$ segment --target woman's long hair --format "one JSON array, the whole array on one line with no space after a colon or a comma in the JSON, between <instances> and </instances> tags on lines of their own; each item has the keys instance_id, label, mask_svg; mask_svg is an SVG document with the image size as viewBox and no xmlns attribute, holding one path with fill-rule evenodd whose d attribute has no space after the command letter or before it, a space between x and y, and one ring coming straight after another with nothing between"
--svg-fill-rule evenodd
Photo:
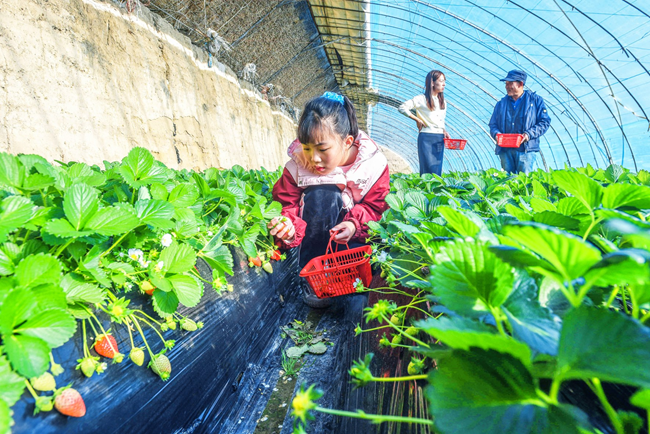
<instances>
[{"instance_id":1,"label":"woman's long hair","mask_svg":"<svg viewBox=\"0 0 650 434\"><path fill-rule=\"evenodd\" d=\"M435 108L432 97L432 85L439 77L444 75L441 71L437 70L432 70L427 74L425 82L425 94L427 105L430 110L434 110ZM445 109L444 92L440 92L438 95L440 109Z\"/></svg>"}]
</instances>

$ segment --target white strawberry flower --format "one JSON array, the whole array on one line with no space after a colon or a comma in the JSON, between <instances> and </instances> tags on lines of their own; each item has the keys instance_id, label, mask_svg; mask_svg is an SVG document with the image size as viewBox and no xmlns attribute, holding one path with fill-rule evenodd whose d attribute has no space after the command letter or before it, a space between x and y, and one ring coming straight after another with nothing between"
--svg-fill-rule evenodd
<instances>
[{"instance_id":1,"label":"white strawberry flower","mask_svg":"<svg viewBox=\"0 0 650 434\"><path fill-rule=\"evenodd\" d=\"M381 251L377 256L377 262L382 263L386 262L388 260L389 256L387 252L385 251Z\"/></svg>"},{"instance_id":2,"label":"white strawberry flower","mask_svg":"<svg viewBox=\"0 0 650 434\"><path fill-rule=\"evenodd\" d=\"M354 281L353 286L356 290L363 290L364 288L364 286L362 280L359 278L358 278Z\"/></svg>"},{"instance_id":3,"label":"white strawberry flower","mask_svg":"<svg viewBox=\"0 0 650 434\"><path fill-rule=\"evenodd\" d=\"M168 247L171 245L172 241L172 235L168 233L162 236L161 243L163 247Z\"/></svg>"},{"instance_id":4,"label":"white strawberry flower","mask_svg":"<svg viewBox=\"0 0 650 434\"><path fill-rule=\"evenodd\" d=\"M164 261L159 261L155 267L155 271L157 272L161 272L164 266Z\"/></svg>"},{"instance_id":5,"label":"white strawberry flower","mask_svg":"<svg viewBox=\"0 0 650 434\"><path fill-rule=\"evenodd\" d=\"M144 255L142 250L133 248L128 250L128 257L133 260L136 261L142 261Z\"/></svg>"}]
</instances>

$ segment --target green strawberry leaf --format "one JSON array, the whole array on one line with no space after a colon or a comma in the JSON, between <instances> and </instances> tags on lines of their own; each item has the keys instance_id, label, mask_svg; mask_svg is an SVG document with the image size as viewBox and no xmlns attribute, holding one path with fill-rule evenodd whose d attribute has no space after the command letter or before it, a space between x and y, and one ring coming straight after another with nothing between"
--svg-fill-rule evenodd
<instances>
[{"instance_id":1,"label":"green strawberry leaf","mask_svg":"<svg viewBox=\"0 0 650 434\"><path fill-rule=\"evenodd\" d=\"M153 294L153 304L154 310L162 316L165 317L172 315L176 310L178 308L179 300L174 291L167 292L155 290Z\"/></svg>"},{"instance_id":2,"label":"green strawberry leaf","mask_svg":"<svg viewBox=\"0 0 650 434\"><path fill-rule=\"evenodd\" d=\"M55 236L61 238L77 238L92 235L94 232L91 230L78 231L65 219L54 219L56 220L51 220L45 223L44 228L47 233Z\"/></svg>"},{"instance_id":3,"label":"green strawberry leaf","mask_svg":"<svg viewBox=\"0 0 650 434\"><path fill-rule=\"evenodd\" d=\"M234 264L232 254L227 246L222 245L217 248L212 250L202 252L201 256L208 264L212 268L228 274L232 276L234 275L233 266Z\"/></svg>"},{"instance_id":4,"label":"green strawberry leaf","mask_svg":"<svg viewBox=\"0 0 650 434\"><path fill-rule=\"evenodd\" d=\"M196 251L186 244L174 242L163 250L160 256L160 260L164 262L162 271L166 273L173 273L173 274L186 272L192 269L196 262Z\"/></svg>"},{"instance_id":5,"label":"green strawberry leaf","mask_svg":"<svg viewBox=\"0 0 650 434\"><path fill-rule=\"evenodd\" d=\"M5 337L11 335L15 327L28 319L37 308L37 303L32 292L24 288L13 288L6 296L0 308L0 331Z\"/></svg>"},{"instance_id":6,"label":"green strawberry leaf","mask_svg":"<svg viewBox=\"0 0 650 434\"><path fill-rule=\"evenodd\" d=\"M66 274L61 281L61 286L66 295L67 304L79 303L100 303L104 301L107 293L98 286L92 283L84 281L81 277L71 274Z\"/></svg>"},{"instance_id":7,"label":"green strawberry leaf","mask_svg":"<svg viewBox=\"0 0 650 434\"><path fill-rule=\"evenodd\" d=\"M583 379L598 378L602 380L645 388L650 388L650 331L637 321L619 312L582 306L570 312L565 316L560 339L558 357L558 372L563 379Z\"/></svg>"},{"instance_id":8,"label":"green strawberry leaf","mask_svg":"<svg viewBox=\"0 0 650 434\"><path fill-rule=\"evenodd\" d=\"M4 152L0 152L0 185L7 185L5 186L20 188L23 184L25 173L23 166L19 160L14 156Z\"/></svg>"},{"instance_id":9,"label":"green strawberry leaf","mask_svg":"<svg viewBox=\"0 0 650 434\"><path fill-rule=\"evenodd\" d=\"M178 298L178 301L187 307L193 307L198 304L203 294L203 286L200 281L193 276L180 274L176 274L167 278L171 283Z\"/></svg>"},{"instance_id":10,"label":"green strawberry leaf","mask_svg":"<svg viewBox=\"0 0 650 434\"><path fill-rule=\"evenodd\" d=\"M15 277L19 284L25 287L33 287L47 283L53 283L58 284L61 279L61 263L53 256L46 254L39 254L35 255L31 255L22 260L16 268L16 272Z\"/></svg>"},{"instance_id":11,"label":"green strawberry leaf","mask_svg":"<svg viewBox=\"0 0 650 434\"><path fill-rule=\"evenodd\" d=\"M590 211L600 206L603 199L603 189L600 184L587 176L578 172L563 170L557 170L552 173L552 176L559 188L564 190L576 198Z\"/></svg>"},{"instance_id":12,"label":"green strawberry leaf","mask_svg":"<svg viewBox=\"0 0 650 434\"><path fill-rule=\"evenodd\" d=\"M138 217L144 223L160 229L168 229L174 226L171 220L174 213L174 206L170 203L165 201L152 199L153 200L138 200L135 204L135 210Z\"/></svg>"},{"instance_id":13,"label":"green strawberry leaf","mask_svg":"<svg viewBox=\"0 0 650 434\"><path fill-rule=\"evenodd\" d=\"M430 411L435 420L437 433L489 434L559 433L568 434L578 434L580 421L575 418L578 411L570 406L552 406L539 398L531 372L520 360L510 355L491 350L473 348L469 351L455 350L449 355L438 360L438 369L431 372L429 380L432 386L426 392L430 405Z\"/></svg>"},{"instance_id":14,"label":"green strawberry leaf","mask_svg":"<svg viewBox=\"0 0 650 434\"><path fill-rule=\"evenodd\" d=\"M25 225L33 216L35 206L28 198L20 196L9 196L0 202L0 242L4 241L7 234L16 229Z\"/></svg>"},{"instance_id":15,"label":"green strawberry leaf","mask_svg":"<svg viewBox=\"0 0 650 434\"><path fill-rule=\"evenodd\" d=\"M8 253L5 249L6 244L1 246L0 247L0 276L6 276L10 275L14 273L15 269L14 257Z\"/></svg>"},{"instance_id":16,"label":"green strawberry leaf","mask_svg":"<svg viewBox=\"0 0 650 434\"><path fill-rule=\"evenodd\" d=\"M10 406L4 400L0 399L0 434L10 434L11 430L10 429L14 422L11 416L11 411Z\"/></svg>"},{"instance_id":17,"label":"green strawberry leaf","mask_svg":"<svg viewBox=\"0 0 650 434\"><path fill-rule=\"evenodd\" d=\"M438 264L433 268L430 280L434 288L434 294L438 296L443 304L451 310L465 315L477 317L491 312L490 308L499 307L505 301L512 290L513 277L511 267L499 259L483 243L455 242L444 246L436 257Z\"/></svg>"},{"instance_id":18,"label":"green strawberry leaf","mask_svg":"<svg viewBox=\"0 0 650 434\"><path fill-rule=\"evenodd\" d=\"M24 379L12 371L11 367L6 357L0 355L0 402L4 402L10 406L13 406L20 398L25 388L25 384Z\"/></svg>"},{"instance_id":19,"label":"green strawberry leaf","mask_svg":"<svg viewBox=\"0 0 650 434\"><path fill-rule=\"evenodd\" d=\"M450 318L442 317L438 319L432 318L425 320L418 321L415 325L444 344L452 348L457 349L468 350L472 347L481 348L485 350L494 350L504 353L510 354L515 357L526 366L530 366L531 356L531 352L527 345L519 342L510 337L495 333L495 329L491 328L484 324L461 317L452 317Z\"/></svg>"},{"instance_id":20,"label":"green strawberry leaf","mask_svg":"<svg viewBox=\"0 0 650 434\"><path fill-rule=\"evenodd\" d=\"M650 187L641 185L623 184L612 184L605 188L602 203L604 208L615 209L623 207L630 207L640 209L650 209Z\"/></svg>"},{"instance_id":21,"label":"green strawberry leaf","mask_svg":"<svg viewBox=\"0 0 650 434\"><path fill-rule=\"evenodd\" d=\"M74 229L78 231L83 229L88 221L97 211L99 204L96 190L86 184L75 184L67 190L64 196L63 207L67 220L70 222Z\"/></svg>"},{"instance_id":22,"label":"green strawberry leaf","mask_svg":"<svg viewBox=\"0 0 650 434\"><path fill-rule=\"evenodd\" d=\"M194 184L188 183L183 183L174 187L170 193L167 200L176 208L185 208L190 206L194 204L199 197L199 193L198 189Z\"/></svg>"},{"instance_id":23,"label":"green strawberry leaf","mask_svg":"<svg viewBox=\"0 0 650 434\"><path fill-rule=\"evenodd\" d=\"M238 238L242 248L248 257L256 257L257 255L256 241L259 234L261 230L258 223L247 230L242 236Z\"/></svg>"},{"instance_id":24,"label":"green strawberry leaf","mask_svg":"<svg viewBox=\"0 0 650 434\"><path fill-rule=\"evenodd\" d=\"M159 200L167 201L167 199L169 195L169 193L164 185L159 183L154 183L149 187L151 198Z\"/></svg>"},{"instance_id":25,"label":"green strawberry leaf","mask_svg":"<svg viewBox=\"0 0 650 434\"><path fill-rule=\"evenodd\" d=\"M453 209L447 206L441 206L437 208L437 210L447 222L452 229L463 237L475 237L481 229L475 222L462 212Z\"/></svg>"},{"instance_id":26,"label":"green strawberry leaf","mask_svg":"<svg viewBox=\"0 0 650 434\"><path fill-rule=\"evenodd\" d=\"M118 169L124 180L133 188L138 188L155 183L163 183L168 179L167 170L161 163L156 162L150 152L146 149L140 147L136 147L131 150L127 156L122 160L122 164Z\"/></svg>"},{"instance_id":27,"label":"green strawberry leaf","mask_svg":"<svg viewBox=\"0 0 650 434\"><path fill-rule=\"evenodd\" d=\"M8 358L15 371L27 378L41 376L48 368L50 361L49 355L50 349L46 342L36 337L17 335L4 336L4 347Z\"/></svg>"},{"instance_id":28,"label":"green strawberry leaf","mask_svg":"<svg viewBox=\"0 0 650 434\"><path fill-rule=\"evenodd\" d=\"M535 223L520 223L504 228L505 234L543 258L552 266L554 271L548 271L548 267L531 267L531 269L546 275L553 275L559 282L570 281L583 276L589 268L597 263L600 259L600 252L586 243L580 238L566 232L547 226Z\"/></svg>"},{"instance_id":29,"label":"green strawberry leaf","mask_svg":"<svg viewBox=\"0 0 650 434\"><path fill-rule=\"evenodd\" d=\"M566 230L571 231L575 231L579 229L580 221L574 218L570 217L554 211L547 210L534 214L532 218L534 222L556 227Z\"/></svg>"},{"instance_id":30,"label":"green strawberry leaf","mask_svg":"<svg viewBox=\"0 0 650 434\"><path fill-rule=\"evenodd\" d=\"M512 334L514 338L526 344L532 349L545 354L556 355L560 334L561 324L558 318L554 317L548 309L541 306L538 300L538 293L535 281L521 270L516 276L514 284L514 289L502 307L503 311L506 315L512 330Z\"/></svg>"},{"instance_id":31,"label":"green strawberry leaf","mask_svg":"<svg viewBox=\"0 0 650 434\"><path fill-rule=\"evenodd\" d=\"M91 217L86 226L86 227L102 235L110 236L115 235L120 235L130 231L141 225L140 219L137 217L133 208L126 204L122 204L119 206L103 208Z\"/></svg>"},{"instance_id":32,"label":"green strawberry leaf","mask_svg":"<svg viewBox=\"0 0 650 434\"><path fill-rule=\"evenodd\" d=\"M24 323L14 330L14 333L39 338L46 342L52 349L62 345L71 338L76 330L76 321L71 315L64 310L55 308L42 311L31 317Z\"/></svg>"}]
</instances>

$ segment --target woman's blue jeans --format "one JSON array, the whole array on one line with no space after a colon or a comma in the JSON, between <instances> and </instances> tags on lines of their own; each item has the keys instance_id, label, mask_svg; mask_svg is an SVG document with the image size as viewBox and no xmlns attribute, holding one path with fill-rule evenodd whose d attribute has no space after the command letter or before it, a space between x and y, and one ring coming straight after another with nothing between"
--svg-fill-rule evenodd
<instances>
[{"instance_id":1,"label":"woman's blue jeans","mask_svg":"<svg viewBox=\"0 0 650 434\"><path fill-rule=\"evenodd\" d=\"M442 172L442 168L444 155L444 134L423 133L419 133L418 138L418 153L420 168L420 175L427 173L433 173L440 176Z\"/></svg>"}]
</instances>

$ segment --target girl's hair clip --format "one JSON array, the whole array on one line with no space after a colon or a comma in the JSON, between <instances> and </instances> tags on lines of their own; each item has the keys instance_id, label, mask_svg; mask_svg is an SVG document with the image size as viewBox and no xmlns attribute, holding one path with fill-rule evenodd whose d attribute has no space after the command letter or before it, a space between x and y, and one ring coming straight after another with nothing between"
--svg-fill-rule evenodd
<instances>
[{"instance_id":1,"label":"girl's hair clip","mask_svg":"<svg viewBox=\"0 0 650 434\"><path fill-rule=\"evenodd\" d=\"M342 95L331 92L328 91L323 94L322 97L339 103L344 106L344 98Z\"/></svg>"}]
</instances>

